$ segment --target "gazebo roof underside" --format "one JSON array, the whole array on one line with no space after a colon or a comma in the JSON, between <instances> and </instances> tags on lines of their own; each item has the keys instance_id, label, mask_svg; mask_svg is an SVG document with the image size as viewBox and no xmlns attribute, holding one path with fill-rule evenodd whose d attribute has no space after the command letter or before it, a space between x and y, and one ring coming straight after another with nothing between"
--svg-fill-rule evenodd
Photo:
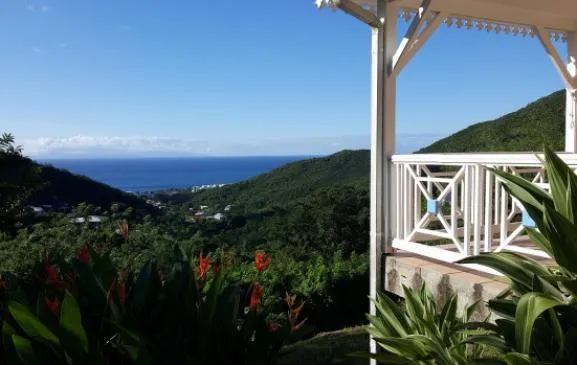
<instances>
[{"instance_id":1,"label":"gazebo roof underside","mask_svg":"<svg viewBox=\"0 0 577 365\"><path fill-rule=\"evenodd\" d=\"M432 0L431 5L431 11L444 13L451 17L455 17L465 20L484 20L498 23L520 25L534 25L546 28L552 31L577 31L577 0ZM388 0L397 3L401 9L417 9L422 5L422 0ZM351 0L364 7L375 8L378 0Z\"/></svg>"}]
</instances>

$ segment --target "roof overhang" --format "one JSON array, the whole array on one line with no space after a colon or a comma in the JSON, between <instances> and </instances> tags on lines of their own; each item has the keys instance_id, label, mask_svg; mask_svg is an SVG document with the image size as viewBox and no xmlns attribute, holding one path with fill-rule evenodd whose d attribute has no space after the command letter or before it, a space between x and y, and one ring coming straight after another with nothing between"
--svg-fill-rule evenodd
<instances>
[{"instance_id":1,"label":"roof overhang","mask_svg":"<svg viewBox=\"0 0 577 365\"><path fill-rule=\"evenodd\" d=\"M486 22L497 25L509 25L530 27L535 26L545 28L551 31L570 32L577 31L577 0L433 0L430 6L432 11L447 14L448 19L464 22ZM357 5L374 13L376 8L377 0L328 0L338 6L338 2L349 3ZM416 11L422 5L422 0L387 0L395 3L403 11Z\"/></svg>"}]
</instances>

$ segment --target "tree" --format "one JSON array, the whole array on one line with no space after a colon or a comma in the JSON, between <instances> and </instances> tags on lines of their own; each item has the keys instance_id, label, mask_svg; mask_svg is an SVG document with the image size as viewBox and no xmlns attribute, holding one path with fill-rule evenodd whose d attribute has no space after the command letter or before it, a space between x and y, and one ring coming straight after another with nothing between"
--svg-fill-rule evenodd
<instances>
[{"instance_id":1,"label":"tree","mask_svg":"<svg viewBox=\"0 0 577 365\"><path fill-rule=\"evenodd\" d=\"M34 162L22 155L22 147L15 144L15 139L11 134L3 133L0 137L0 231L7 232L13 232L28 212L27 205L27 200L41 185L39 177L40 169Z\"/></svg>"}]
</instances>

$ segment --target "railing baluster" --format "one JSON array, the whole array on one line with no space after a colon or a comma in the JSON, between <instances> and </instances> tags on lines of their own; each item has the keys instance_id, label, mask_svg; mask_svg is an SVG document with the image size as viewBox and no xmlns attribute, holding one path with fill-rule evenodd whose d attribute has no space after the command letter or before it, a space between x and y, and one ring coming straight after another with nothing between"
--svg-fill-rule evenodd
<instances>
[{"instance_id":1,"label":"railing baluster","mask_svg":"<svg viewBox=\"0 0 577 365\"><path fill-rule=\"evenodd\" d=\"M483 212L483 204L482 204L484 192L484 182L482 178L482 168L479 164L474 167L474 188L473 192L474 196L473 202L474 201L473 207L474 211L473 222L473 254L477 256L480 252L481 240L481 235Z\"/></svg>"},{"instance_id":2,"label":"railing baluster","mask_svg":"<svg viewBox=\"0 0 577 365\"><path fill-rule=\"evenodd\" d=\"M464 190L463 211L463 216L464 226L463 230L464 234L463 239L463 252L469 255L470 239L470 221L471 219L470 214L469 199L471 195L471 177L469 164L464 166L465 170Z\"/></svg>"},{"instance_id":3,"label":"railing baluster","mask_svg":"<svg viewBox=\"0 0 577 365\"><path fill-rule=\"evenodd\" d=\"M485 170L485 202L484 243L484 252L490 252L492 244L493 236L493 213L492 215L493 207L493 196L492 192L493 186L493 175L489 170Z\"/></svg>"},{"instance_id":4,"label":"railing baluster","mask_svg":"<svg viewBox=\"0 0 577 365\"><path fill-rule=\"evenodd\" d=\"M500 243L499 247L502 248L507 239L508 233L508 219L507 221L508 213L508 196L506 192L501 183L501 187L500 191L501 197L501 207L500 234ZM504 172L507 169L503 168Z\"/></svg>"}]
</instances>

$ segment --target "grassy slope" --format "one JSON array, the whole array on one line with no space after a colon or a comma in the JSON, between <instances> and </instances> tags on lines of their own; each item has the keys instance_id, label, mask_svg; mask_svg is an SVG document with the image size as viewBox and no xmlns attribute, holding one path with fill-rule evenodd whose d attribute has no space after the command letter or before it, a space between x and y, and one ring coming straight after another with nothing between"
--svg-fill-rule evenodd
<instances>
[{"instance_id":1,"label":"grassy slope","mask_svg":"<svg viewBox=\"0 0 577 365\"><path fill-rule=\"evenodd\" d=\"M368 184L370 166L369 151L365 150L352 151L346 150L327 157L312 159L290 163L270 172L242 182L224 187L220 189L206 190L193 195L193 201L200 204L221 204L225 202L240 204L253 207L264 207L270 205L285 205L291 202L311 195L326 187L350 183Z\"/></svg>"},{"instance_id":2,"label":"grassy slope","mask_svg":"<svg viewBox=\"0 0 577 365\"><path fill-rule=\"evenodd\" d=\"M320 334L308 340L302 341L289 346L284 350L285 354L279 362L279 365L287 365L338 364L365 365L370 362L365 359L361 359L349 356L349 354L358 351L369 351L369 337L363 327L356 327L354 328L348 328L338 331Z\"/></svg>"},{"instance_id":3,"label":"grassy slope","mask_svg":"<svg viewBox=\"0 0 577 365\"><path fill-rule=\"evenodd\" d=\"M559 91L535 101L523 108L494 120L475 124L452 135L436 142L418 151L418 153L468 152L509 151L541 151L544 143L556 149L562 149L564 141L564 128L565 92Z\"/></svg>"}]
</instances>

